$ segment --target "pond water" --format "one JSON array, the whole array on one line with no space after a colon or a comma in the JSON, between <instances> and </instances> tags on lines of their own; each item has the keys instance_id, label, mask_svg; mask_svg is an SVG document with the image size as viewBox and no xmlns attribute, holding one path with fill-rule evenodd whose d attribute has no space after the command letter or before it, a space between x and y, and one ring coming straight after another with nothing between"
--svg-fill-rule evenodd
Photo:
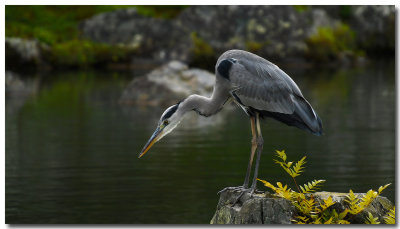
<instances>
[{"instance_id":1,"label":"pond water","mask_svg":"<svg viewBox=\"0 0 400 229\"><path fill-rule=\"evenodd\" d=\"M239 109L232 106L209 118L199 117L194 113L187 116L177 129L158 143L141 160L136 157L155 128L159 117L165 108L143 107L120 105L118 99L131 77L118 73L79 72L57 73L48 78L34 77L25 82L33 88L30 96L14 93L6 94L6 223L167 223L192 223L209 224L218 201L217 192L227 186L242 185L250 151L250 123L245 114ZM365 192L388 183L393 183L382 194L395 202L395 68L393 63L382 62L358 68L321 70L283 68L298 84L323 121L324 135L319 137L268 119L261 125L265 142L260 167L259 178L274 182L281 181L294 188L291 180L278 165L273 163L274 150L286 150L289 160L296 161L306 154L307 160L305 173L297 178L298 183L319 179L327 180L321 189L326 191L347 192L351 189L355 192ZM259 183L258 189L268 190Z\"/></svg>"}]
</instances>

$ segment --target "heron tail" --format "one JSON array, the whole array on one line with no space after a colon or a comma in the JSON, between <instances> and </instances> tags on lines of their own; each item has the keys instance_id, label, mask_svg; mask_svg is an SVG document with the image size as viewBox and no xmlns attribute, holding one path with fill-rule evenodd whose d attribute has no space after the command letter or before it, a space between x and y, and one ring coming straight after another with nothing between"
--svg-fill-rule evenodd
<instances>
[{"instance_id":1,"label":"heron tail","mask_svg":"<svg viewBox=\"0 0 400 229\"><path fill-rule=\"evenodd\" d=\"M302 97L294 95L292 98L295 106L294 112L291 114L286 114L275 112L261 111L261 115L265 117L270 117L282 122L290 126L294 126L309 132L318 136L322 135L323 131L322 126L322 122L318 115L307 101Z\"/></svg>"},{"instance_id":2,"label":"heron tail","mask_svg":"<svg viewBox=\"0 0 400 229\"><path fill-rule=\"evenodd\" d=\"M294 113L299 117L295 117L301 119L297 121L302 121L307 130L308 130L312 133L319 136L322 135L322 122L318 115L308 102L307 100L306 100L302 97L296 96L294 102L295 106L295 110Z\"/></svg>"}]
</instances>

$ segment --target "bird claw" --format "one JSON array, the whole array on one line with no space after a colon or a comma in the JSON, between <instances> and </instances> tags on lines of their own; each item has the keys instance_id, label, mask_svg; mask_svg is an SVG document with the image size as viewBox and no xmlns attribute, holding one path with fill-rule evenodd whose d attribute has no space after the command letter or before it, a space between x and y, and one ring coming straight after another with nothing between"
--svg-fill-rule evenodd
<instances>
[{"instance_id":1,"label":"bird claw","mask_svg":"<svg viewBox=\"0 0 400 229\"><path fill-rule=\"evenodd\" d=\"M247 192L252 196L255 192L255 189L253 188L245 188L242 186L239 186L235 187L227 187L219 191L217 194L219 194L225 191L229 190L237 192L241 192L240 193L233 202L232 205L232 206L238 203L241 197Z\"/></svg>"},{"instance_id":2,"label":"bird claw","mask_svg":"<svg viewBox=\"0 0 400 229\"><path fill-rule=\"evenodd\" d=\"M245 188L242 186L239 186L235 187L226 187L218 192L217 195L221 194L221 193L226 191L229 190L237 192L245 192L249 190L249 188Z\"/></svg>"}]
</instances>

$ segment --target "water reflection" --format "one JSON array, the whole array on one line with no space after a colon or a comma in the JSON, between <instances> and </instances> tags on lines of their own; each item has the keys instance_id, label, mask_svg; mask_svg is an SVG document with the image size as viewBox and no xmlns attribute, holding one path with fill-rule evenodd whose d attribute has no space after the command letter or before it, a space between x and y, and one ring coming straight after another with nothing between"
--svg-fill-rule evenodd
<instances>
[{"instance_id":1,"label":"water reflection","mask_svg":"<svg viewBox=\"0 0 400 229\"><path fill-rule=\"evenodd\" d=\"M224 187L242 184L245 175L251 138L248 117L238 108L224 109L222 113L210 118L199 117L193 113L186 117L175 131L158 143L141 160L137 159L137 155L154 129L157 121L166 107L150 108L120 106L117 102L123 88L130 79L116 74L112 78L97 73L78 72L67 75L61 73L52 80L43 80L36 93L16 107L15 97L6 96L6 223L208 223L213 215L218 199L216 192ZM305 155L309 156L305 174L299 177L300 182L316 179L327 179L324 190L346 192L351 188L356 192L364 192L387 183L393 183L383 194L394 202L395 172L395 103L394 64L382 64L366 68L339 70L320 70L299 72L295 69L286 69L298 84L306 97L318 112L323 121L325 133L321 138L270 120L262 126L265 142L259 177L273 182L282 181L291 185L291 180L272 162L272 154L275 149L285 149L291 159L296 160Z\"/></svg>"}]
</instances>

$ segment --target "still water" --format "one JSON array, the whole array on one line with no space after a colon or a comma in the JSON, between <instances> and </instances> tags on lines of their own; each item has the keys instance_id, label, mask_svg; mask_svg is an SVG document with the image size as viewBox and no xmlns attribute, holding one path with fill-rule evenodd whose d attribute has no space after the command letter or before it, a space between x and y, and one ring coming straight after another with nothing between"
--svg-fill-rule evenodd
<instances>
[{"instance_id":1,"label":"still water","mask_svg":"<svg viewBox=\"0 0 400 229\"><path fill-rule=\"evenodd\" d=\"M210 222L218 200L217 192L227 186L242 185L248 161L251 137L249 120L239 108L226 109L211 118L198 117L195 113L188 115L177 129L157 144L141 160L136 157L153 131L160 115L165 108L143 107L120 105L117 100L132 76L116 73L82 72L58 73L46 78L36 77L29 78L26 83L31 95L20 93L6 94L6 223L201 223L206 224ZM258 177L274 183L278 181L284 182L293 187L292 180L272 161L274 150L285 150L290 160L299 160L302 156L307 155L306 171L298 179L298 183L319 179L328 180L322 188L326 191L346 192L350 189L356 192L364 192L388 183L393 184L382 194L395 202L395 80L394 63L377 63L361 68L317 70L284 68L294 79L322 119L324 127L324 136L318 137L268 119L262 126L265 143ZM267 190L258 183L258 189Z\"/></svg>"}]
</instances>

